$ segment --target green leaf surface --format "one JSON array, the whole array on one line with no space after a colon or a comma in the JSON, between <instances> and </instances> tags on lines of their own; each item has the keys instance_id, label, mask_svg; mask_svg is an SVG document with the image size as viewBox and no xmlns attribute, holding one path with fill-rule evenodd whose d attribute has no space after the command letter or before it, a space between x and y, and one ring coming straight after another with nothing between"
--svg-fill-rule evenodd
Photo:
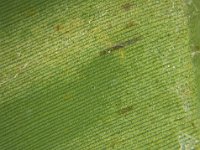
<instances>
[{"instance_id":1,"label":"green leaf surface","mask_svg":"<svg viewBox=\"0 0 200 150\"><path fill-rule=\"evenodd\" d=\"M59 150L75 150L92 149L102 150L117 149L121 150L142 149L200 149L199 118L200 97L197 92L199 88L199 57L198 52L199 36L196 32L199 25L197 21L199 16L199 3L179 0L99 0L68 0L30 1L26 0L18 1L7 1L1 2L0 11L0 150L42 150L46 149Z\"/></svg>"}]
</instances>

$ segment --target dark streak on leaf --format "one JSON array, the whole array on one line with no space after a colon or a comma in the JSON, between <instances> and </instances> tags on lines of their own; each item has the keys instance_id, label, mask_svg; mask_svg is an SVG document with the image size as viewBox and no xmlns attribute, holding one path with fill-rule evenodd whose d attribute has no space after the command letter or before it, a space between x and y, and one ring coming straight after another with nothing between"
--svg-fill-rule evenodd
<instances>
[{"instance_id":1,"label":"dark streak on leaf","mask_svg":"<svg viewBox=\"0 0 200 150\"><path fill-rule=\"evenodd\" d=\"M117 44L102 51L100 51L100 56L109 54L114 52L115 51L116 51L130 45L134 44L141 39L139 37L137 38L130 39L124 42Z\"/></svg>"}]
</instances>

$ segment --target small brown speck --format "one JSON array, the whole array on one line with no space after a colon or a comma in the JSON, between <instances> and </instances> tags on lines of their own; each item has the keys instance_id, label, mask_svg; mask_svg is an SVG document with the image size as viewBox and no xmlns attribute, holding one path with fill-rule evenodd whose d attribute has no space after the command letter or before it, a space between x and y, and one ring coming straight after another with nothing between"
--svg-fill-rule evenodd
<instances>
[{"instance_id":1,"label":"small brown speck","mask_svg":"<svg viewBox=\"0 0 200 150\"><path fill-rule=\"evenodd\" d=\"M65 34L69 33L68 29L66 32L65 30Z\"/></svg>"},{"instance_id":2,"label":"small brown speck","mask_svg":"<svg viewBox=\"0 0 200 150\"><path fill-rule=\"evenodd\" d=\"M194 49L199 51L200 50L200 46L196 45L195 47L196 48Z\"/></svg>"},{"instance_id":3,"label":"small brown speck","mask_svg":"<svg viewBox=\"0 0 200 150\"><path fill-rule=\"evenodd\" d=\"M37 10L35 8L31 8L24 12L24 14L28 17L33 17L37 15Z\"/></svg>"},{"instance_id":4,"label":"small brown speck","mask_svg":"<svg viewBox=\"0 0 200 150\"><path fill-rule=\"evenodd\" d=\"M193 121L191 124L193 128L196 128L196 126Z\"/></svg>"},{"instance_id":5,"label":"small brown speck","mask_svg":"<svg viewBox=\"0 0 200 150\"><path fill-rule=\"evenodd\" d=\"M136 22L131 21L127 23L126 28L130 28L138 24L134 23Z\"/></svg>"},{"instance_id":6,"label":"small brown speck","mask_svg":"<svg viewBox=\"0 0 200 150\"><path fill-rule=\"evenodd\" d=\"M126 3L122 5L121 8L126 11L128 11L132 8L132 4L128 3Z\"/></svg>"},{"instance_id":7,"label":"small brown speck","mask_svg":"<svg viewBox=\"0 0 200 150\"><path fill-rule=\"evenodd\" d=\"M110 22L108 25L109 28L112 28L113 26Z\"/></svg>"},{"instance_id":8,"label":"small brown speck","mask_svg":"<svg viewBox=\"0 0 200 150\"><path fill-rule=\"evenodd\" d=\"M60 26L59 24L55 26L55 31L60 31L62 27L61 28L61 24Z\"/></svg>"}]
</instances>

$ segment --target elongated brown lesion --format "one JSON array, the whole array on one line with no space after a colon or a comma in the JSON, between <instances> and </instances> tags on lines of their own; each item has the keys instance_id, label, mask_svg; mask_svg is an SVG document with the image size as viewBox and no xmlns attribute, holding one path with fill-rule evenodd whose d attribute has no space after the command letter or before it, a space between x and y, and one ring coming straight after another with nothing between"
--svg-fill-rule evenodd
<instances>
[{"instance_id":1,"label":"elongated brown lesion","mask_svg":"<svg viewBox=\"0 0 200 150\"><path fill-rule=\"evenodd\" d=\"M134 44L141 39L139 38L141 37L137 37L137 38L130 39L126 41L116 44L115 45L104 50L100 51L100 56L110 54L121 49L126 47L127 46Z\"/></svg>"},{"instance_id":2,"label":"elongated brown lesion","mask_svg":"<svg viewBox=\"0 0 200 150\"><path fill-rule=\"evenodd\" d=\"M123 115L124 115L133 110L133 105L132 105L125 107L120 109L119 111L118 109L118 114Z\"/></svg>"}]
</instances>

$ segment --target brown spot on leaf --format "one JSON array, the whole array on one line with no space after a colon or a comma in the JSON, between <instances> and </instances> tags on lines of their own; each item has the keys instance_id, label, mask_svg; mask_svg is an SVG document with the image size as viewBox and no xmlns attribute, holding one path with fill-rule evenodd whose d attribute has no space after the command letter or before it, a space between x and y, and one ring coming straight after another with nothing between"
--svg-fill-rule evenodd
<instances>
[{"instance_id":1,"label":"brown spot on leaf","mask_svg":"<svg viewBox=\"0 0 200 150\"><path fill-rule=\"evenodd\" d=\"M108 25L109 28L113 28L113 26L110 22Z\"/></svg>"},{"instance_id":2,"label":"brown spot on leaf","mask_svg":"<svg viewBox=\"0 0 200 150\"><path fill-rule=\"evenodd\" d=\"M37 15L38 12L37 11L35 8L31 8L23 12L25 16L29 17L33 17Z\"/></svg>"},{"instance_id":3,"label":"brown spot on leaf","mask_svg":"<svg viewBox=\"0 0 200 150\"><path fill-rule=\"evenodd\" d=\"M136 22L131 21L126 24L126 28L130 28L138 24L134 23Z\"/></svg>"},{"instance_id":4,"label":"brown spot on leaf","mask_svg":"<svg viewBox=\"0 0 200 150\"><path fill-rule=\"evenodd\" d=\"M122 5L121 8L126 11L128 11L132 8L132 4L130 3L126 3Z\"/></svg>"},{"instance_id":5,"label":"brown spot on leaf","mask_svg":"<svg viewBox=\"0 0 200 150\"><path fill-rule=\"evenodd\" d=\"M195 50L200 51L200 46L196 45L195 48Z\"/></svg>"},{"instance_id":6,"label":"brown spot on leaf","mask_svg":"<svg viewBox=\"0 0 200 150\"><path fill-rule=\"evenodd\" d=\"M119 136L113 138L108 142L110 142L109 147L112 149L116 149L116 147L120 145L124 142L126 141L124 140Z\"/></svg>"},{"instance_id":7,"label":"brown spot on leaf","mask_svg":"<svg viewBox=\"0 0 200 150\"><path fill-rule=\"evenodd\" d=\"M124 115L133 110L133 105L129 106L128 106L120 109L118 112L120 115Z\"/></svg>"},{"instance_id":8,"label":"brown spot on leaf","mask_svg":"<svg viewBox=\"0 0 200 150\"><path fill-rule=\"evenodd\" d=\"M63 27L59 24L54 27L55 31L59 32L62 28Z\"/></svg>"}]
</instances>

